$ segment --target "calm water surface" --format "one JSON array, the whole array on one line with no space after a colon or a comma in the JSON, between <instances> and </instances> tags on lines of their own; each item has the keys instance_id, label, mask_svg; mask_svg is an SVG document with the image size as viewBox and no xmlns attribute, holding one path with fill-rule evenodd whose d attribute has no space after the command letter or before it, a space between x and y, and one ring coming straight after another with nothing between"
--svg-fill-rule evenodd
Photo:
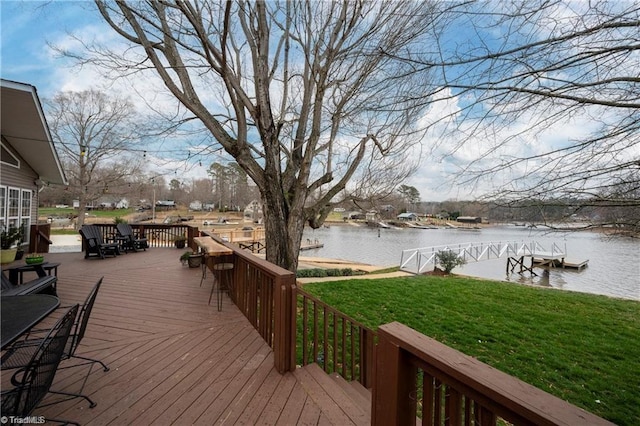
<instances>
[{"instance_id":1,"label":"calm water surface","mask_svg":"<svg viewBox=\"0 0 640 426\"><path fill-rule=\"evenodd\" d=\"M306 231L303 239L317 240L324 244L323 248L300 252L301 256L335 258L383 266L399 266L403 250L459 243L509 241L535 241L550 249L553 242L567 251L567 261L576 262L588 260L588 267L581 271L553 268L548 270L536 268L537 278L527 274L506 274L506 258L471 263L455 269L453 273L464 274L486 278L509 281L612 296L630 299L640 300L640 240L608 237L592 232L555 232L511 226L495 226L476 231L464 231L453 229L384 229L343 225Z\"/></svg>"}]
</instances>

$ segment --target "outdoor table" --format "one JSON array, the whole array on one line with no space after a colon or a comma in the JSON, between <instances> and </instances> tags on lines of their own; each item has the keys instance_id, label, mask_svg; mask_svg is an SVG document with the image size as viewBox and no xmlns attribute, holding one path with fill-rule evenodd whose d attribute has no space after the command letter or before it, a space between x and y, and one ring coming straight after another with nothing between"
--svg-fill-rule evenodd
<instances>
[{"instance_id":1,"label":"outdoor table","mask_svg":"<svg viewBox=\"0 0 640 426\"><path fill-rule=\"evenodd\" d=\"M47 275L51 275L52 269L57 277L57 269L60 263L56 262L51 263L47 262L43 262L39 264L26 265L16 266L4 270L9 272L9 279L14 285L23 284L23 276L24 272L36 272L39 277L43 277Z\"/></svg>"},{"instance_id":2,"label":"outdoor table","mask_svg":"<svg viewBox=\"0 0 640 426\"><path fill-rule=\"evenodd\" d=\"M59 306L60 300L54 296L43 294L34 294L32 295L10 296L0 297L1 321L1 349L3 350L38 323Z\"/></svg>"},{"instance_id":3,"label":"outdoor table","mask_svg":"<svg viewBox=\"0 0 640 426\"><path fill-rule=\"evenodd\" d=\"M202 252L210 256L214 257L228 255L233 254L233 250L217 242L210 237L195 237L193 240L198 246Z\"/></svg>"},{"instance_id":4,"label":"outdoor table","mask_svg":"<svg viewBox=\"0 0 640 426\"><path fill-rule=\"evenodd\" d=\"M201 285L206 276L206 269L208 265L208 259L211 259L212 264L211 267L212 271L217 272L219 275L216 280L218 283L218 310L221 310L221 304L222 280L223 274L228 273L233 267L233 263L225 262L222 259L219 263L217 260L229 255L233 255L233 250L217 242L210 237L195 237L194 241L198 246L205 256L205 260L202 273ZM209 304L210 304L215 285L212 288L209 300ZM231 285L227 282L227 286Z\"/></svg>"}]
</instances>

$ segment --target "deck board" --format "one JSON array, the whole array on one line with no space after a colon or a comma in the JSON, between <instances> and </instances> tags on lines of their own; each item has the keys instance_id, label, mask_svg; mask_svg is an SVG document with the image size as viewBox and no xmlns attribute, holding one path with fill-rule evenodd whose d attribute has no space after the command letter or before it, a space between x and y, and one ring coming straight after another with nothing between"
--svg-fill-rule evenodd
<instances>
[{"instance_id":1,"label":"deck board","mask_svg":"<svg viewBox=\"0 0 640 426\"><path fill-rule=\"evenodd\" d=\"M98 405L91 410L85 401L78 399L36 409L33 415L42 415L46 418L65 418L85 425L170 424L285 424L361 424L359 414L353 421L347 413L341 413L332 400L329 408L320 406L324 396L315 399L294 374L278 374L273 365L273 353L257 332L225 295L221 312L208 302L213 280L211 273L200 287L201 270L183 267L178 260L181 250L153 248L146 251L104 259L84 259L82 253L50 253L45 256L47 261L62 263L58 269L58 293L62 305L81 303L99 278L105 277L96 301L85 337L77 354L100 359L109 365L110 371L104 373L98 364L94 365L84 390ZM59 390L78 391L88 367L84 366L58 371L52 388ZM62 312L57 311L41 325L49 327ZM55 401L60 397L48 396L45 401ZM75 360L68 360L62 365L73 365Z\"/></svg>"}]
</instances>

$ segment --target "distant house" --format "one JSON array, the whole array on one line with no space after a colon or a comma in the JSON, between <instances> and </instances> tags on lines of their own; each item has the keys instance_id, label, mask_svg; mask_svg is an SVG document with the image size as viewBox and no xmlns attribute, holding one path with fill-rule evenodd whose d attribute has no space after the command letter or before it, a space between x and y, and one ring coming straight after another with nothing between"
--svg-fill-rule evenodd
<instances>
[{"instance_id":1,"label":"distant house","mask_svg":"<svg viewBox=\"0 0 640 426\"><path fill-rule=\"evenodd\" d=\"M262 222L263 218L263 211L262 204L257 200L252 200L245 208L243 214L244 218L250 220L255 223Z\"/></svg>"},{"instance_id":2,"label":"distant house","mask_svg":"<svg viewBox=\"0 0 640 426\"><path fill-rule=\"evenodd\" d=\"M481 217L463 216L458 216L457 221L457 222L466 223L482 223L482 219Z\"/></svg>"},{"instance_id":3,"label":"distant house","mask_svg":"<svg viewBox=\"0 0 640 426\"><path fill-rule=\"evenodd\" d=\"M23 226L25 231L24 240L29 241L30 226L37 223L39 190L45 185L69 185L66 178L49 130L36 89L33 85L0 79L0 202L0 228Z\"/></svg>"},{"instance_id":4,"label":"distant house","mask_svg":"<svg viewBox=\"0 0 640 426\"><path fill-rule=\"evenodd\" d=\"M348 220L365 220L366 218L365 214L359 211L352 211L343 215L343 219Z\"/></svg>"},{"instance_id":5,"label":"distant house","mask_svg":"<svg viewBox=\"0 0 640 426\"><path fill-rule=\"evenodd\" d=\"M203 208L203 203L197 200L192 202L189 205L189 210L196 211L201 211Z\"/></svg>"},{"instance_id":6,"label":"distant house","mask_svg":"<svg viewBox=\"0 0 640 426\"><path fill-rule=\"evenodd\" d=\"M128 209L130 206L130 204L128 200L124 198L121 199L115 203L115 208L118 209Z\"/></svg>"},{"instance_id":7,"label":"distant house","mask_svg":"<svg viewBox=\"0 0 640 426\"><path fill-rule=\"evenodd\" d=\"M419 219L419 215L415 213L412 213L408 212L406 213L402 213L397 216L397 219L403 221L416 221Z\"/></svg>"},{"instance_id":8,"label":"distant house","mask_svg":"<svg viewBox=\"0 0 640 426\"><path fill-rule=\"evenodd\" d=\"M160 200L156 201L155 206L157 210L167 210L176 209L177 207L175 201L171 200Z\"/></svg>"}]
</instances>

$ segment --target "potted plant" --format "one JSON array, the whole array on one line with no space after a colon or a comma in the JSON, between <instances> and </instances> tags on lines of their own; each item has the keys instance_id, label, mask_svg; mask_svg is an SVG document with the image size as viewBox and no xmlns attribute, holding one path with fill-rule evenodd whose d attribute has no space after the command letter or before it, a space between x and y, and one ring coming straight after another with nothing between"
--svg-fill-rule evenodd
<instances>
[{"instance_id":1,"label":"potted plant","mask_svg":"<svg viewBox=\"0 0 640 426\"><path fill-rule=\"evenodd\" d=\"M3 229L0 234L1 259L0 260L2 264L7 263L13 262L15 260L17 249L17 247L13 247L22 240L22 228L10 227L7 229Z\"/></svg>"},{"instance_id":2,"label":"potted plant","mask_svg":"<svg viewBox=\"0 0 640 426\"><path fill-rule=\"evenodd\" d=\"M174 244L176 248L180 249L185 247L186 245L186 237L183 235L179 235L174 237Z\"/></svg>"},{"instance_id":3,"label":"potted plant","mask_svg":"<svg viewBox=\"0 0 640 426\"><path fill-rule=\"evenodd\" d=\"M40 264L44 262L44 257L42 254L36 253L29 253L25 258L25 263L29 265L31 265Z\"/></svg>"},{"instance_id":4,"label":"potted plant","mask_svg":"<svg viewBox=\"0 0 640 426\"><path fill-rule=\"evenodd\" d=\"M200 254L194 253L191 251L186 251L180 256L180 260L183 265L189 264L187 265L191 268L196 268L201 266L202 259L202 255Z\"/></svg>"}]
</instances>

